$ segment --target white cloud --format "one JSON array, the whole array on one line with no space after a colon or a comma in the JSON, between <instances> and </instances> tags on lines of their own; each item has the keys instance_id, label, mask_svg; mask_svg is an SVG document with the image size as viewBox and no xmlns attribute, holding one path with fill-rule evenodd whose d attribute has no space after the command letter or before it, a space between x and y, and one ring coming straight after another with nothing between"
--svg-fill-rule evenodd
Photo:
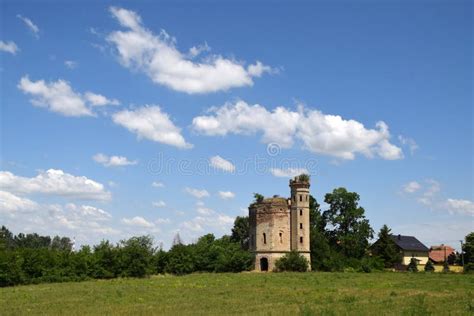
<instances>
[{"instance_id":1,"label":"white cloud","mask_svg":"<svg viewBox=\"0 0 474 316\"><path fill-rule=\"evenodd\" d=\"M208 208L204 206L198 206L196 209L197 213L198 213L202 215L210 215L215 213L213 209Z\"/></svg>"},{"instance_id":2,"label":"white cloud","mask_svg":"<svg viewBox=\"0 0 474 316\"><path fill-rule=\"evenodd\" d=\"M191 195L195 197L199 199L210 196L207 190L203 189L202 190L193 188L186 187L184 191Z\"/></svg>"},{"instance_id":3,"label":"white cloud","mask_svg":"<svg viewBox=\"0 0 474 316\"><path fill-rule=\"evenodd\" d=\"M158 208L162 208L166 206L166 203L164 201L160 200L161 201L153 202L152 204L153 206Z\"/></svg>"},{"instance_id":4,"label":"white cloud","mask_svg":"<svg viewBox=\"0 0 474 316\"><path fill-rule=\"evenodd\" d=\"M416 181L411 181L403 186L403 191L407 193L413 193L421 189L421 185Z\"/></svg>"},{"instance_id":5,"label":"white cloud","mask_svg":"<svg viewBox=\"0 0 474 316\"><path fill-rule=\"evenodd\" d=\"M116 99L109 99L103 95L97 94L91 92L87 92L84 94L84 98L93 106L97 106L116 105L120 105L120 102Z\"/></svg>"},{"instance_id":6,"label":"white cloud","mask_svg":"<svg viewBox=\"0 0 474 316\"><path fill-rule=\"evenodd\" d=\"M31 81L27 75L21 78L18 88L24 92L32 95L33 97L31 103L36 106L45 107L52 111L68 116L92 116L93 114L87 106L79 94L73 91L68 82L61 79L55 82L46 83L43 79L35 82Z\"/></svg>"},{"instance_id":7,"label":"white cloud","mask_svg":"<svg viewBox=\"0 0 474 316\"><path fill-rule=\"evenodd\" d=\"M229 161L217 155L210 158L210 165L215 168L223 170L227 172L234 172L235 170L235 166Z\"/></svg>"},{"instance_id":8,"label":"white cloud","mask_svg":"<svg viewBox=\"0 0 474 316\"><path fill-rule=\"evenodd\" d=\"M0 191L0 221L14 231L43 233L49 235L56 234L70 236L76 236L78 240L83 241L95 242L105 236L109 237L113 235L117 235L119 231L107 225L113 217L110 214L102 209L88 205L80 205L69 203L65 205L53 204L40 204L29 199L17 196L9 192Z\"/></svg>"},{"instance_id":9,"label":"white cloud","mask_svg":"<svg viewBox=\"0 0 474 316\"><path fill-rule=\"evenodd\" d=\"M31 81L28 76L23 76L18 84L18 88L24 93L32 95L34 97L30 101L33 105L46 108L53 112L59 113L66 116L76 117L83 116L95 116L91 110L87 105L106 105L104 104L96 104L98 98L104 98L108 103L105 104L114 104L118 100L110 100L100 95L87 92L85 95L75 92L67 81L60 79L56 81L46 82L43 80ZM103 101L102 99L98 101Z\"/></svg>"},{"instance_id":10,"label":"white cloud","mask_svg":"<svg viewBox=\"0 0 474 316\"><path fill-rule=\"evenodd\" d=\"M114 44L118 54L120 63L125 67L143 72L150 77L153 82L163 85L177 91L185 92L190 94L197 93L206 93L227 90L234 87L253 86L253 77L260 77L262 73L272 71L270 67L258 62L245 68L244 64L216 55L211 55L198 62L191 60L207 48L190 48L190 58L176 49L176 40L170 36L163 30L157 35L153 33L142 25L141 17L133 11L111 6L110 11L112 15L127 31L114 31L106 38L110 43Z\"/></svg>"},{"instance_id":11,"label":"white cloud","mask_svg":"<svg viewBox=\"0 0 474 316\"><path fill-rule=\"evenodd\" d=\"M274 176L279 177L292 178L296 176L305 173L303 174L308 174L308 173L307 169L303 168L288 168L284 169L276 168L271 168L270 171Z\"/></svg>"},{"instance_id":12,"label":"white cloud","mask_svg":"<svg viewBox=\"0 0 474 316\"><path fill-rule=\"evenodd\" d=\"M433 179L427 179L424 186L415 181L413 181L403 186L404 191L411 194L418 192L419 193L416 197L417 202L433 210L448 212L452 215L457 215L474 216L474 202L466 199L462 199L444 198L441 191L441 186L439 182Z\"/></svg>"},{"instance_id":13,"label":"white cloud","mask_svg":"<svg viewBox=\"0 0 474 316\"><path fill-rule=\"evenodd\" d=\"M93 160L101 164L106 167L116 167L132 165L136 165L138 163L135 159L135 161L131 161L126 158L127 157L119 156L108 156L104 154L100 153L97 154L93 156Z\"/></svg>"},{"instance_id":14,"label":"white cloud","mask_svg":"<svg viewBox=\"0 0 474 316\"><path fill-rule=\"evenodd\" d=\"M64 60L64 64L67 68L71 69L75 69L78 65L79 64L75 61L70 60L66 60L65 62Z\"/></svg>"},{"instance_id":15,"label":"white cloud","mask_svg":"<svg viewBox=\"0 0 474 316\"><path fill-rule=\"evenodd\" d=\"M132 218L123 218L122 221L125 224L130 226L134 226L146 228L152 228L156 226L151 222L148 221L142 217L138 216L136 216Z\"/></svg>"},{"instance_id":16,"label":"white cloud","mask_svg":"<svg viewBox=\"0 0 474 316\"><path fill-rule=\"evenodd\" d=\"M165 187L164 186L164 184L163 183L158 181L155 181L151 183L152 187L159 188Z\"/></svg>"},{"instance_id":17,"label":"white cloud","mask_svg":"<svg viewBox=\"0 0 474 316\"><path fill-rule=\"evenodd\" d=\"M0 51L6 52L10 53L14 55L19 51L19 49L16 44L12 41L7 42L1 41L0 42Z\"/></svg>"},{"instance_id":18,"label":"white cloud","mask_svg":"<svg viewBox=\"0 0 474 316\"><path fill-rule=\"evenodd\" d=\"M230 191L220 191L218 192L221 199L233 199L235 197L235 193L234 193Z\"/></svg>"},{"instance_id":19,"label":"white cloud","mask_svg":"<svg viewBox=\"0 0 474 316\"><path fill-rule=\"evenodd\" d=\"M466 215L474 216L474 202L473 202L469 200L455 199L448 198L446 201L445 205L447 209L451 214L455 214Z\"/></svg>"},{"instance_id":20,"label":"white cloud","mask_svg":"<svg viewBox=\"0 0 474 316\"><path fill-rule=\"evenodd\" d=\"M167 224L171 222L172 221L168 218L157 218L159 219L155 220L155 223L158 224Z\"/></svg>"},{"instance_id":21,"label":"white cloud","mask_svg":"<svg viewBox=\"0 0 474 316\"><path fill-rule=\"evenodd\" d=\"M77 205L72 203L68 203L67 205L66 203L65 209L71 212L74 216L83 218L86 217L90 219L92 219L100 221L108 220L112 217L110 213L107 212L102 209L93 206L83 205Z\"/></svg>"},{"instance_id":22,"label":"white cloud","mask_svg":"<svg viewBox=\"0 0 474 316\"><path fill-rule=\"evenodd\" d=\"M419 147L415 141L414 139L402 136L403 135L399 135L398 138L401 144L409 147L410 151L410 152L413 156L414 153Z\"/></svg>"},{"instance_id":23,"label":"white cloud","mask_svg":"<svg viewBox=\"0 0 474 316\"><path fill-rule=\"evenodd\" d=\"M159 106L147 106L132 110L126 110L113 114L113 120L116 124L121 125L130 131L137 134L139 138L144 138L180 148L190 148L193 146L186 142L184 138L181 134L181 129L174 125L174 124L166 113L162 112Z\"/></svg>"},{"instance_id":24,"label":"white cloud","mask_svg":"<svg viewBox=\"0 0 474 316\"><path fill-rule=\"evenodd\" d=\"M32 22L31 19L21 16L23 15L18 14L17 17L18 18L24 22L26 26L27 26L36 38L39 38L39 31L40 31L37 25Z\"/></svg>"},{"instance_id":25,"label":"white cloud","mask_svg":"<svg viewBox=\"0 0 474 316\"><path fill-rule=\"evenodd\" d=\"M233 134L251 135L261 131L263 143L276 143L283 148L290 148L296 139L302 142L302 147L314 153L332 156L342 159L354 160L356 153L371 158L375 156L390 160L403 158L402 150L389 142L390 136L387 125L381 121L376 124L376 129L366 129L362 123L352 120L346 120L339 116L333 115L326 115L316 110L306 110L301 105L297 111L292 111L283 107L278 107L271 112L259 104L250 105L243 101L238 101L234 103L226 103L223 107L210 109L211 114L195 117L192 124L195 131L211 136Z\"/></svg>"},{"instance_id":26,"label":"white cloud","mask_svg":"<svg viewBox=\"0 0 474 316\"><path fill-rule=\"evenodd\" d=\"M33 210L38 208L38 204L30 199L20 197L13 194L9 192L4 191L0 191L0 214L7 213L7 215L11 215L15 212Z\"/></svg>"},{"instance_id":27,"label":"white cloud","mask_svg":"<svg viewBox=\"0 0 474 316\"><path fill-rule=\"evenodd\" d=\"M24 194L39 193L79 199L94 200L109 200L111 196L110 192L106 191L103 184L97 182L83 176L76 176L66 173L62 170L50 169L49 170L40 172L36 177L30 178L17 176L10 172L6 171L0 171L0 187L4 190L15 193Z\"/></svg>"}]
</instances>

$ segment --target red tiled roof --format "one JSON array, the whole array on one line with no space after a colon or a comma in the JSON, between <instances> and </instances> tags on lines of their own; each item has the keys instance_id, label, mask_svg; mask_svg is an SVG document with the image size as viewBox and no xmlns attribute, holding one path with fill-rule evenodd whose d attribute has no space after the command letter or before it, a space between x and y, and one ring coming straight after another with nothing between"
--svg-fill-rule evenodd
<instances>
[{"instance_id":1,"label":"red tiled roof","mask_svg":"<svg viewBox=\"0 0 474 316\"><path fill-rule=\"evenodd\" d=\"M455 252L454 248L450 246L445 246L441 245L439 246L433 246L430 248L429 257L432 261L437 262L443 262L445 261L445 257L446 255L446 260L450 254Z\"/></svg>"}]
</instances>

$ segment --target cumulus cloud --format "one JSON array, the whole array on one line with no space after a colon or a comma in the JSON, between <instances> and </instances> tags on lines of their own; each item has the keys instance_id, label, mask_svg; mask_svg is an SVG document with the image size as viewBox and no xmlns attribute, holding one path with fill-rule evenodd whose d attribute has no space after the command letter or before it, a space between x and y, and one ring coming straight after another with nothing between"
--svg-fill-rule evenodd
<instances>
[{"instance_id":1,"label":"cumulus cloud","mask_svg":"<svg viewBox=\"0 0 474 316\"><path fill-rule=\"evenodd\" d=\"M158 208L162 208L166 206L166 203L164 201L160 200L161 201L153 202L152 204L153 206Z\"/></svg>"},{"instance_id":2,"label":"cumulus cloud","mask_svg":"<svg viewBox=\"0 0 474 316\"><path fill-rule=\"evenodd\" d=\"M81 205L70 203L64 205L56 204L40 204L24 197L17 196L12 193L4 191L0 191L0 221L12 230L27 232L43 233L49 235L54 234L76 236L79 241L97 242L97 238L109 237L120 232L109 225L112 218L111 214L100 208L88 205Z\"/></svg>"},{"instance_id":3,"label":"cumulus cloud","mask_svg":"<svg viewBox=\"0 0 474 316\"><path fill-rule=\"evenodd\" d=\"M217 155L210 158L210 165L215 168L218 169L228 172L234 172L235 170L235 166L229 161L225 159L220 156Z\"/></svg>"},{"instance_id":4,"label":"cumulus cloud","mask_svg":"<svg viewBox=\"0 0 474 316\"><path fill-rule=\"evenodd\" d=\"M387 124L381 121L376 123L376 129L368 129L360 122L353 120L346 120L336 115L328 115L316 110L305 109L301 106L296 112L279 106L271 112L259 104L250 105L243 101L238 101L234 103L227 103L221 107L209 109L209 115L194 117L192 125L194 130L207 136L223 136L229 134L251 135L261 131L263 143L277 143L283 148L292 147L296 139L301 142L303 148L312 152L350 160L354 159L356 154L361 154L370 158L377 156L389 160L400 159L404 157L401 148L389 143L390 135Z\"/></svg>"},{"instance_id":5,"label":"cumulus cloud","mask_svg":"<svg viewBox=\"0 0 474 316\"><path fill-rule=\"evenodd\" d=\"M164 184L163 183L158 181L155 181L151 183L152 187L159 188L165 187L164 186Z\"/></svg>"},{"instance_id":6,"label":"cumulus cloud","mask_svg":"<svg viewBox=\"0 0 474 316\"><path fill-rule=\"evenodd\" d=\"M84 95L74 91L67 81L60 79L56 81L46 82L43 80L31 81L28 76L23 76L19 82L18 87L23 93L31 95L33 97L30 101L33 105L46 108L53 112L72 117L89 116L94 116L94 114L88 106L89 105L106 105L104 104L94 104L97 100L91 97L92 96L104 98L108 103L105 104L112 104L117 100L109 100L102 96L88 92Z\"/></svg>"},{"instance_id":7,"label":"cumulus cloud","mask_svg":"<svg viewBox=\"0 0 474 316\"><path fill-rule=\"evenodd\" d=\"M4 191L0 191L0 214L4 213L8 215L12 215L16 212L21 211L25 211L34 210L38 208L38 204L35 202L29 199L17 196L9 192Z\"/></svg>"},{"instance_id":8,"label":"cumulus cloud","mask_svg":"<svg viewBox=\"0 0 474 316\"><path fill-rule=\"evenodd\" d=\"M75 69L78 65L79 64L75 61L70 60L66 60L65 62L64 60L64 64L67 68L71 69Z\"/></svg>"},{"instance_id":9,"label":"cumulus cloud","mask_svg":"<svg viewBox=\"0 0 474 316\"><path fill-rule=\"evenodd\" d=\"M0 187L4 190L14 193L23 194L38 193L78 199L93 200L109 200L111 197L111 193L105 190L104 185L88 178L84 176L75 176L67 173L61 170L53 169L40 172L37 176L30 178L18 176L8 171L0 171Z\"/></svg>"},{"instance_id":10,"label":"cumulus cloud","mask_svg":"<svg viewBox=\"0 0 474 316\"><path fill-rule=\"evenodd\" d=\"M265 72L272 72L271 68L258 61L246 67L241 63L216 55L205 56L201 61L191 60L208 49L207 45L203 48L194 47L190 49L190 56L182 53L176 48L176 40L170 36L163 30L159 34L155 34L143 26L141 18L136 12L116 7L111 7L110 11L112 15L126 31L113 31L106 39L115 46L120 63L125 67L143 72L154 82L174 90L191 94L196 93L206 93L227 90L234 87L253 86L253 77L259 77Z\"/></svg>"},{"instance_id":11,"label":"cumulus cloud","mask_svg":"<svg viewBox=\"0 0 474 316\"><path fill-rule=\"evenodd\" d=\"M155 223L154 225L153 223L148 221L142 217L138 216L136 216L132 218L123 218L122 221L125 224L131 226L141 227L144 228L151 228L155 227Z\"/></svg>"},{"instance_id":12,"label":"cumulus cloud","mask_svg":"<svg viewBox=\"0 0 474 316\"><path fill-rule=\"evenodd\" d=\"M426 179L423 185L416 181L413 181L403 186L403 191L412 194L419 193L414 196L417 202L433 210L448 212L449 214L454 215L474 216L474 202L466 199L444 198L441 189L441 184L437 181L433 179Z\"/></svg>"},{"instance_id":13,"label":"cumulus cloud","mask_svg":"<svg viewBox=\"0 0 474 316\"><path fill-rule=\"evenodd\" d=\"M15 55L19 50L18 46L12 41L7 42L1 41L0 42L0 51L7 52L12 54Z\"/></svg>"},{"instance_id":14,"label":"cumulus cloud","mask_svg":"<svg viewBox=\"0 0 474 316\"><path fill-rule=\"evenodd\" d=\"M452 214L456 214L474 216L474 202L469 200L455 199L448 198L446 201L445 205L448 211Z\"/></svg>"},{"instance_id":15,"label":"cumulus cloud","mask_svg":"<svg viewBox=\"0 0 474 316\"><path fill-rule=\"evenodd\" d=\"M401 144L407 146L409 149L411 154L413 155L414 153L419 147L415 141L414 139L400 135L399 134L398 138Z\"/></svg>"},{"instance_id":16,"label":"cumulus cloud","mask_svg":"<svg viewBox=\"0 0 474 316\"><path fill-rule=\"evenodd\" d=\"M137 160L133 161L128 160L128 158L121 156L108 156L104 154L100 153L97 154L93 156L93 160L101 164L106 167L118 167L122 166L135 165L139 162L135 161Z\"/></svg>"},{"instance_id":17,"label":"cumulus cloud","mask_svg":"<svg viewBox=\"0 0 474 316\"><path fill-rule=\"evenodd\" d=\"M221 199L233 199L235 197L235 193L234 193L230 191L220 191L218 192Z\"/></svg>"},{"instance_id":18,"label":"cumulus cloud","mask_svg":"<svg viewBox=\"0 0 474 316\"><path fill-rule=\"evenodd\" d=\"M85 99L93 106L99 106L114 105L118 105L121 103L116 99L109 99L103 95L97 94L90 92L86 92L84 96Z\"/></svg>"},{"instance_id":19,"label":"cumulus cloud","mask_svg":"<svg viewBox=\"0 0 474 316\"><path fill-rule=\"evenodd\" d=\"M271 168L270 171L274 176L279 177L292 178L296 176L305 173L303 174L308 174L308 173L307 169L303 168L289 168L285 169L275 168Z\"/></svg>"},{"instance_id":20,"label":"cumulus cloud","mask_svg":"<svg viewBox=\"0 0 474 316\"><path fill-rule=\"evenodd\" d=\"M195 197L196 198L200 199L206 197L210 196L209 195L208 191L204 189L199 189L187 187L185 188L185 192Z\"/></svg>"},{"instance_id":21,"label":"cumulus cloud","mask_svg":"<svg viewBox=\"0 0 474 316\"><path fill-rule=\"evenodd\" d=\"M32 22L32 20L19 14L16 17L23 21L25 25L26 25L36 38L39 38L39 31L40 31L38 26Z\"/></svg>"},{"instance_id":22,"label":"cumulus cloud","mask_svg":"<svg viewBox=\"0 0 474 316\"><path fill-rule=\"evenodd\" d=\"M413 193L417 191L421 188L421 185L416 181L411 181L403 186L403 191L407 193Z\"/></svg>"},{"instance_id":23,"label":"cumulus cloud","mask_svg":"<svg viewBox=\"0 0 474 316\"><path fill-rule=\"evenodd\" d=\"M130 131L138 135L139 139L143 138L180 148L190 148L193 146L186 142L184 138L181 134L181 129L174 125L174 124L166 113L162 112L159 106L147 106L132 110L126 110L118 112L113 115L113 122L126 128Z\"/></svg>"}]
</instances>

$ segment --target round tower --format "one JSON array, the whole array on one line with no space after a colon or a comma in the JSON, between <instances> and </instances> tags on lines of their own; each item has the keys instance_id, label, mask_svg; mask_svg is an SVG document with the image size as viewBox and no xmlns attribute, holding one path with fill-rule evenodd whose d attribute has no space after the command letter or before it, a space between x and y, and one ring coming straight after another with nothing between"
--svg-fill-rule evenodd
<instances>
[{"instance_id":1,"label":"round tower","mask_svg":"<svg viewBox=\"0 0 474 316\"><path fill-rule=\"evenodd\" d=\"M309 198L310 176L305 174L303 174L289 180L289 184L291 191L291 205L290 209L291 225L291 250L295 250L299 252L310 262L310 233Z\"/></svg>"}]
</instances>

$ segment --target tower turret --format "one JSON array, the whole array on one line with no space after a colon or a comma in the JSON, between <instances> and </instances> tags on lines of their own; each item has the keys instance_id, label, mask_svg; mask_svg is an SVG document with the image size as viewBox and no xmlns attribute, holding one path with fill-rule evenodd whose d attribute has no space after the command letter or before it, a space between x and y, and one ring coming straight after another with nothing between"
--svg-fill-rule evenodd
<instances>
[{"instance_id":1,"label":"tower turret","mask_svg":"<svg viewBox=\"0 0 474 316\"><path fill-rule=\"evenodd\" d=\"M291 249L299 252L310 260L310 233L309 210L309 195L310 179L309 175L303 174L290 179L289 185L291 190L291 206L290 210L291 214Z\"/></svg>"}]
</instances>

